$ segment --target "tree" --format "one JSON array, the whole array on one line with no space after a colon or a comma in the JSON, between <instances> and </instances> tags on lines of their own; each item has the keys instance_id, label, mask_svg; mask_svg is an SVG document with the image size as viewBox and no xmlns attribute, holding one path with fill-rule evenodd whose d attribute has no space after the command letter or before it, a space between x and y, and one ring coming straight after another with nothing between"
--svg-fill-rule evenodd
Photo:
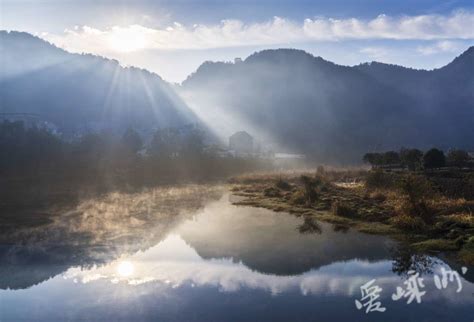
<instances>
[{"instance_id":1,"label":"tree","mask_svg":"<svg viewBox=\"0 0 474 322\"><path fill-rule=\"evenodd\" d=\"M469 155L466 151L458 149L453 149L448 152L447 157L447 161L448 165L459 167L461 167L465 166L470 159Z\"/></svg>"},{"instance_id":2,"label":"tree","mask_svg":"<svg viewBox=\"0 0 474 322\"><path fill-rule=\"evenodd\" d=\"M365 163L369 163L372 167L376 167L382 165L383 161L383 157L382 154L378 153L367 153L363 156L363 160Z\"/></svg>"},{"instance_id":3,"label":"tree","mask_svg":"<svg viewBox=\"0 0 474 322\"><path fill-rule=\"evenodd\" d=\"M438 149L434 148L432 148L425 153L423 157L423 165L425 169L429 169L438 168L444 167L446 163L444 152Z\"/></svg>"},{"instance_id":4,"label":"tree","mask_svg":"<svg viewBox=\"0 0 474 322\"><path fill-rule=\"evenodd\" d=\"M179 153L180 138L178 130L173 128L167 128L156 131L154 135L149 148L149 151L152 155L164 158L172 158L176 157Z\"/></svg>"},{"instance_id":5,"label":"tree","mask_svg":"<svg viewBox=\"0 0 474 322\"><path fill-rule=\"evenodd\" d=\"M402 177L398 184L400 191L406 198L404 202L401 206L403 212L407 215L420 217L426 222L430 222L432 219L432 212L430 212L426 204L425 200L432 197L435 192L432 184L425 176L419 175L409 174Z\"/></svg>"},{"instance_id":6,"label":"tree","mask_svg":"<svg viewBox=\"0 0 474 322\"><path fill-rule=\"evenodd\" d=\"M383 154L383 164L388 165L395 164L399 164L400 162L400 158L398 153L394 151L388 151Z\"/></svg>"},{"instance_id":7,"label":"tree","mask_svg":"<svg viewBox=\"0 0 474 322\"><path fill-rule=\"evenodd\" d=\"M131 153L135 154L142 148L143 144L143 142L140 136L134 129L130 128L129 127L122 137L121 143L124 148L128 151L133 152Z\"/></svg>"},{"instance_id":8,"label":"tree","mask_svg":"<svg viewBox=\"0 0 474 322\"><path fill-rule=\"evenodd\" d=\"M202 130L196 129L192 129L182 138L180 150L180 154L184 157L196 157L202 155L204 148L204 134Z\"/></svg>"},{"instance_id":9,"label":"tree","mask_svg":"<svg viewBox=\"0 0 474 322\"><path fill-rule=\"evenodd\" d=\"M400 160L402 165L406 167L411 171L413 171L421 168L422 164L423 156L423 152L417 149L408 149L402 148L400 151Z\"/></svg>"}]
</instances>

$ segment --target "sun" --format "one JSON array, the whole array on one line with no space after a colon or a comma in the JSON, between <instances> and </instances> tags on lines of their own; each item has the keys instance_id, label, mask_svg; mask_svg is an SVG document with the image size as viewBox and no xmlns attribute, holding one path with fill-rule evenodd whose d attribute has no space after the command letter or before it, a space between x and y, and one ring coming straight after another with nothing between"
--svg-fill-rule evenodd
<instances>
[{"instance_id":1,"label":"sun","mask_svg":"<svg viewBox=\"0 0 474 322\"><path fill-rule=\"evenodd\" d=\"M146 48L146 38L144 34L140 30L136 30L132 28L124 29L126 28L114 28L109 35L108 39L109 47L114 51L122 53L128 53L140 50Z\"/></svg>"},{"instance_id":2,"label":"sun","mask_svg":"<svg viewBox=\"0 0 474 322\"><path fill-rule=\"evenodd\" d=\"M118 274L123 277L127 277L132 275L134 271L134 267L132 263L128 261L123 261L119 263L116 269Z\"/></svg>"}]
</instances>

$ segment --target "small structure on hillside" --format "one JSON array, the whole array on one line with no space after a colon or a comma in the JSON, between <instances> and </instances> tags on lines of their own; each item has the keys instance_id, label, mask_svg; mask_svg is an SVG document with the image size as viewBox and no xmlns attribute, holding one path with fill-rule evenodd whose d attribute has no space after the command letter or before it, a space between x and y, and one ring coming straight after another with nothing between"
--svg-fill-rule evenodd
<instances>
[{"instance_id":1,"label":"small structure on hillside","mask_svg":"<svg viewBox=\"0 0 474 322\"><path fill-rule=\"evenodd\" d=\"M244 131L240 131L233 134L233 135L229 137L229 149L233 151L236 155L243 154L248 154L253 153L254 148L253 145L253 138L251 135Z\"/></svg>"}]
</instances>

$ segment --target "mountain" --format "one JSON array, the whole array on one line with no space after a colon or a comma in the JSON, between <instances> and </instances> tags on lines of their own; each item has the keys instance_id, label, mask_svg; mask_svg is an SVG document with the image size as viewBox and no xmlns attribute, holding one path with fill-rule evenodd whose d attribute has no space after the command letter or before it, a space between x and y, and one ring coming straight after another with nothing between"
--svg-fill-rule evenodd
<instances>
[{"instance_id":1,"label":"mountain","mask_svg":"<svg viewBox=\"0 0 474 322\"><path fill-rule=\"evenodd\" d=\"M7 116L11 113L30 113L41 120L54 124L64 135L73 135L87 131L107 130L120 131L131 126L139 129L148 130L161 127L179 126L197 121L194 115L169 85L157 75L141 69L120 66L118 62L93 55L69 53L27 33L0 31L0 113Z\"/></svg>"},{"instance_id":2,"label":"mountain","mask_svg":"<svg viewBox=\"0 0 474 322\"><path fill-rule=\"evenodd\" d=\"M183 82L179 90L183 98L191 104L205 105L210 119L215 115L221 115L221 123L233 126L232 130L246 130L263 141L273 143L277 149L306 154L319 161L346 163L358 162L364 152L413 146L425 149L436 145L442 148L456 147L474 149L474 67L474 46L446 66L432 71L418 70L374 62L351 67L338 65L300 50L288 49L266 50L253 54L243 61L237 59L234 63L206 62Z\"/></svg>"},{"instance_id":3,"label":"mountain","mask_svg":"<svg viewBox=\"0 0 474 322\"><path fill-rule=\"evenodd\" d=\"M26 33L0 31L0 115L4 116L13 113L27 113L55 125L66 136L104 129L122 131L129 126L148 131L159 128L202 122L224 140L234 132L244 130L253 135L260 146L279 152L303 153L320 162L355 163L366 152L411 147L428 148L435 146L445 149L456 147L474 150L474 46L445 66L431 71L413 69L374 62L351 67L338 65L300 50L288 49L265 50L233 63L205 62L179 86L173 87L157 75L141 69L121 66L117 61L92 55L68 53L39 38Z\"/></svg>"}]
</instances>

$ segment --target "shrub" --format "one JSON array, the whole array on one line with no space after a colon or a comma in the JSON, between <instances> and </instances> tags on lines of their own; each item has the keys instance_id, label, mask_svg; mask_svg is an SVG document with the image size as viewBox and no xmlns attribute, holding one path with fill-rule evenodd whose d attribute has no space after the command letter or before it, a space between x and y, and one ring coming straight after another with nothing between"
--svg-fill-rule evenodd
<instances>
[{"instance_id":1,"label":"shrub","mask_svg":"<svg viewBox=\"0 0 474 322\"><path fill-rule=\"evenodd\" d=\"M391 188L395 186L397 181L395 175L388 173L387 173L382 170L378 169L370 171L369 172L366 177L366 187L370 190L382 188L380 189L387 189Z\"/></svg>"},{"instance_id":2,"label":"shrub","mask_svg":"<svg viewBox=\"0 0 474 322\"><path fill-rule=\"evenodd\" d=\"M301 180L304 186L304 195L306 202L307 205L311 205L317 198L318 197L317 193L315 189L319 184L316 180L313 179L308 176L302 175Z\"/></svg>"},{"instance_id":3,"label":"shrub","mask_svg":"<svg viewBox=\"0 0 474 322\"><path fill-rule=\"evenodd\" d=\"M276 187L282 190L289 190L291 189L291 185L287 182L283 180L280 177L275 184Z\"/></svg>"},{"instance_id":4,"label":"shrub","mask_svg":"<svg viewBox=\"0 0 474 322\"><path fill-rule=\"evenodd\" d=\"M332 203L331 211L333 215L345 217L351 217L349 218L357 217L357 211L348 205L344 203L339 201L336 201Z\"/></svg>"},{"instance_id":5,"label":"shrub","mask_svg":"<svg viewBox=\"0 0 474 322\"><path fill-rule=\"evenodd\" d=\"M424 176L410 174L404 176L397 182L399 190L403 195L405 195L412 204L422 201L425 199L433 196L435 190L432 183Z\"/></svg>"},{"instance_id":6,"label":"shrub","mask_svg":"<svg viewBox=\"0 0 474 322\"><path fill-rule=\"evenodd\" d=\"M321 227L317 221L312 218L308 217L305 217L304 219L304 223L299 226L298 229L300 233L305 234L311 234L313 233L320 234L322 231Z\"/></svg>"},{"instance_id":7,"label":"shrub","mask_svg":"<svg viewBox=\"0 0 474 322\"><path fill-rule=\"evenodd\" d=\"M398 215L392 218L392 223L398 228L403 229L401 230L418 231L422 231L426 226L425 222L419 217L410 216L405 214L401 214L403 215Z\"/></svg>"},{"instance_id":8,"label":"shrub","mask_svg":"<svg viewBox=\"0 0 474 322\"><path fill-rule=\"evenodd\" d=\"M297 205L303 205L306 203L306 199L304 191L300 190L297 191L291 195L291 199L290 200L292 204Z\"/></svg>"},{"instance_id":9,"label":"shrub","mask_svg":"<svg viewBox=\"0 0 474 322\"><path fill-rule=\"evenodd\" d=\"M326 171L324 167L325 166L319 165L316 170L316 174L322 176L324 176L326 173Z\"/></svg>"},{"instance_id":10,"label":"shrub","mask_svg":"<svg viewBox=\"0 0 474 322\"><path fill-rule=\"evenodd\" d=\"M399 192L403 195L404 199L401 205L401 214L420 218L426 222L432 222L432 213L427 206L425 200L433 196L435 192L432 183L424 177L410 174L410 175L403 176L399 182Z\"/></svg>"},{"instance_id":11,"label":"shrub","mask_svg":"<svg viewBox=\"0 0 474 322\"><path fill-rule=\"evenodd\" d=\"M263 194L267 197L281 197L281 193L280 192L277 188L273 187L267 187L269 188L265 188Z\"/></svg>"},{"instance_id":12,"label":"shrub","mask_svg":"<svg viewBox=\"0 0 474 322\"><path fill-rule=\"evenodd\" d=\"M413 203L407 200L404 200L401 205L400 210L400 214L412 217L416 217L421 219L425 222L432 222L432 214L424 201L420 201L415 203Z\"/></svg>"},{"instance_id":13,"label":"shrub","mask_svg":"<svg viewBox=\"0 0 474 322\"><path fill-rule=\"evenodd\" d=\"M370 198L376 201L380 202L384 202L386 200L386 196L383 193L379 192L375 192L370 195Z\"/></svg>"}]
</instances>

